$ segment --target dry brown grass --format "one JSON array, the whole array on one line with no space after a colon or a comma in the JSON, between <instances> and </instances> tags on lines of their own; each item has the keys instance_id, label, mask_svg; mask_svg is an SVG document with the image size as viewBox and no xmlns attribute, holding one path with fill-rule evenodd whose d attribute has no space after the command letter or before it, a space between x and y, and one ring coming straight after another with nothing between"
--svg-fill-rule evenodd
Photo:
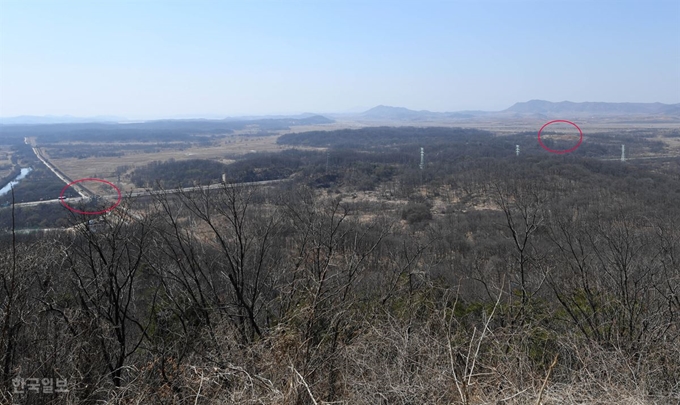
<instances>
[{"instance_id":1,"label":"dry brown grass","mask_svg":"<svg viewBox=\"0 0 680 405\"><path fill-rule=\"evenodd\" d=\"M155 380L153 367L130 370L138 379L128 389L115 392L109 403L169 403L305 405L437 404L511 404L515 405L582 404L620 405L675 404L680 396L667 395L663 396L649 395L654 382L651 372L630 373L632 357L571 336L561 336L560 356L551 356L546 369L535 369L520 343L528 337L530 328L509 328L492 325L493 314L478 329L466 328L455 320L448 320L450 309L440 308L434 303L417 302L428 309L427 319L419 319L406 313L397 316L375 313L353 326L360 331L350 342L340 344L335 359L338 382L334 400L326 401L327 375L317 371L305 373L296 359L305 343L302 335L284 326L248 348L232 351L219 367L196 356L172 367L170 376L175 392L168 385L156 386L144 384ZM220 327L217 339L226 347L236 347L229 329Z\"/></svg>"},{"instance_id":2,"label":"dry brown grass","mask_svg":"<svg viewBox=\"0 0 680 405\"><path fill-rule=\"evenodd\" d=\"M124 180L119 181L114 171L120 166L129 166L133 168L142 166L154 161L202 159L215 160L227 164L234 161L227 156L258 152L277 152L290 148L276 144L277 136L261 137L246 137L234 135L225 137L219 141L219 145L207 147L192 147L184 150L176 149L164 149L155 153L135 152L126 151L124 156L116 157L91 157L82 159L74 158L52 159L49 155L49 148L44 148L45 153L52 163L72 179L95 177L109 181L117 185L123 192L140 191L131 183ZM115 150L118 145L128 145L115 143L105 144L97 143L109 150ZM93 191L99 187L94 187ZM149 146L148 142L144 145Z\"/></svg>"},{"instance_id":3,"label":"dry brown grass","mask_svg":"<svg viewBox=\"0 0 680 405\"><path fill-rule=\"evenodd\" d=\"M276 152L291 148L276 143L278 136L252 136L253 129L245 129L221 138L218 145L207 147L192 147L184 150L176 149L163 149L155 153L133 152L127 151L123 157L93 157L82 159L73 158L59 159L49 159L68 176L74 179L89 177L98 177L115 183L125 191L137 190L131 183L123 181L119 182L117 176L113 175L117 167L124 165L138 167L154 161L201 159L210 159L230 163L229 156L257 152ZM392 126L415 126L419 127L434 126L473 128L487 130L499 135L510 134L522 131L536 131L548 121L543 119L515 119L452 121L433 121L415 123L375 122L368 122L345 120L340 119L333 124L296 126L284 131L280 131L279 134L313 131L329 131L341 129L355 129L371 126L383 125ZM584 131L584 142L590 132L614 132L636 128L653 129L680 129L680 123L623 123L593 119L585 119L575 123ZM665 143L675 152L680 152L680 139L661 137L657 138ZM569 128L561 128L568 132L564 136L565 140L573 140L575 128L565 123ZM95 144L114 151L119 143L99 143ZM551 131L561 129L557 124L549 127ZM49 157L49 149L44 149L45 154ZM301 148L297 149L312 149L319 150L323 148ZM142 144L149 147L149 142ZM134 142L125 145L138 144Z\"/></svg>"}]
</instances>

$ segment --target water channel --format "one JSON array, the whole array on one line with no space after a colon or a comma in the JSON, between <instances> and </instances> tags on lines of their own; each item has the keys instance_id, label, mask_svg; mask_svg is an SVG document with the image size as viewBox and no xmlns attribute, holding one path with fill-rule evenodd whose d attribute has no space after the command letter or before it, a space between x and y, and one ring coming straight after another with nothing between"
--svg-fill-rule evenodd
<instances>
[{"instance_id":1,"label":"water channel","mask_svg":"<svg viewBox=\"0 0 680 405\"><path fill-rule=\"evenodd\" d=\"M0 188L0 196L2 196L10 192L11 188L15 186L30 173L33 169L31 168L21 168L20 174L11 181L5 185L1 190Z\"/></svg>"}]
</instances>

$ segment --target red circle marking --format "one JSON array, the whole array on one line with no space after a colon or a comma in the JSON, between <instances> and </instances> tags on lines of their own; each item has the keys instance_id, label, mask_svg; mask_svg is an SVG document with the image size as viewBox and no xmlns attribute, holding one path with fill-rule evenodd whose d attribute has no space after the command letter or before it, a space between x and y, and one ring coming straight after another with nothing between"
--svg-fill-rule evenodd
<instances>
[{"instance_id":1,"label":"red circle marking","mask_svg":"<svg viewBox=\"0 0 680 405\"><path fill-rule=\"evenodd\" d=\"M117 207L121 203L122 195L120 189L110 182L102 179L94 178L84 178L72 182L66 185L62 190L59 197L60 201L65 207L71 211L79 214L90 215L94 215L103 214L111 211ZM110 207L104 210L98 211L82 211L74 208L68 205L65 201L63 197L67 189L73 185L79 183L86 181L94 181L104 183L114 188L118 194L118 198L116 202Z\"/></svg>"},{"instance_id":2,"label":"red circle marking","mask_svg":"<svg viewBox=\"0 0 680 405\"><path fill-rule=\"evenodd\" d=\"M583 133L579 127L571 121L563 120L553 120L543 125L538 132L538 141L541 146L546 150L551 153L560 154L564 154L569 153L575 151L579 147L583 140ZM578 143L573 147L569 149L565 150L555 150L551 149L544 145L541 139L541 133L545 127L551 124L556 123L567 123L575 127L579 131L580 137Z\"/></svg>"}]
</instances>

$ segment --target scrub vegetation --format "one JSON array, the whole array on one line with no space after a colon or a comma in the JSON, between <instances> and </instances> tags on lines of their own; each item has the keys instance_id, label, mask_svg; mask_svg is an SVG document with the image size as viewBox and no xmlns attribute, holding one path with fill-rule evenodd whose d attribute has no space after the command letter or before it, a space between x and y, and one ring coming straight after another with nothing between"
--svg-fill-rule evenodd
<instances>
[{"instance_id":1,"label":"scrub vegetation","mask_svg":"<svg viewBox=\"0 0 680 405\"><path fill-rule=\"evenodd\" d=\"M0 241L0 375L2 402L78 404L113 403L419 404L536 403L673 403L680 400L680 205L680 162L675 158L621 162L600 159L614 150L618 140L597 142L572 155L556 156L531 146L531 133L498 138L480 131L432 129L408 137L409 129L390 131L383 128L361 133L296 134L279 138L279 142L326 147L327 151L293 150L278 154L249 154L231 164L197 161L155 163L132 173L158 191L152 196L127 200L111 214L93 217L65 213L64 231L26 234L11 232L22 212L2 209L3 227L9 230ZM12 378L48 375L68 379L68 394L12 394ZM218 182L225 172L230 180L221 187L170 193L171 188L189 183L178 174L194 171L199 182ZM288 181L258 187L227 184L285 177ZM420 170L419 147L425 144L425 166ZM519 157L506 151L525 144ZM641 137L640 148L652 147Z\"/></svg>"}]
</instances>

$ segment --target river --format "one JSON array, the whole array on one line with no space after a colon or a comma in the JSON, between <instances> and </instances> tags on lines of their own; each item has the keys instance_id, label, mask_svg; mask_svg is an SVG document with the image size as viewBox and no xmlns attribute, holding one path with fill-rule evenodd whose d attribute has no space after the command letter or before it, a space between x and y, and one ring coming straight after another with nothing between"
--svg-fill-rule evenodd
<instances>
[{"instance_id":1,"label":"river","mask_svg":"<svg viewBox=\"0 0 680 405\"><path fill-rule=\"evenodd\" d=\"M0 196L2 196L10 192L11 188L15 186L30 173L33 169L31 168L21 168L20 174L13 180L11 181L7 184L1 189L0 190Z\"/></svg>"}]
</instances>

